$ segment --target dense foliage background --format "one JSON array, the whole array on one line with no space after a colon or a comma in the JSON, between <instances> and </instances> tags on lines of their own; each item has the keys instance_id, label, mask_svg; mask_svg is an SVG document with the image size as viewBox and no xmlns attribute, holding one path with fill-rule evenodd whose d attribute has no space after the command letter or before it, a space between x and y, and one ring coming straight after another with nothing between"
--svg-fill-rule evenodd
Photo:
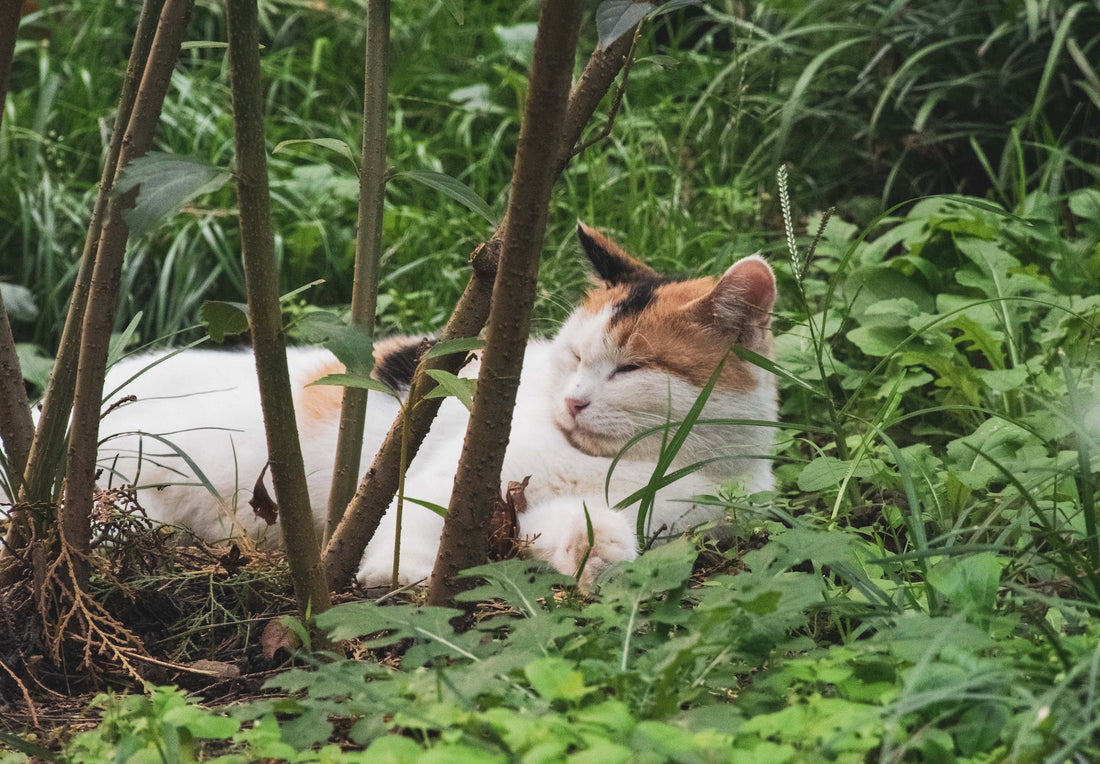
<instances>
[{"instance_id":1,"label":"dense foliage background","mask_svg":"<svg viewBox=\"0 0 1100 764\"><path fill-rule=\"evenodd\" d=\"M720 495L738 534L733 548L699 550L685 541L645 555L591 601L552 592L560 577L528 574L516 563L491 569L476 596L511 606L461 637L450 630L446 612L360 603L332 610L325 622L337 637L368 637L363 648L414 639L398 670L372 659L340 660L280 675L269 684L290 694L225 711L201 709L175 689L101 702L105 722L68 749L74 761L173 760L171 751L233 752L239 759L371 757L476 761L1087 761L1100 757L1099 540L1095 531L1100 442L1097 329L1100 324L1100 13L1094 4L1035 0L1015 2L729 2L680 8L646 26L611 135L575 159L553 197L535 326L550 333L585 285L571 230L580 215L662 270L717 274L740 255L762 248L781 277L776 366L783 402L775 496ZM383 332L440 325L464 284L466 255L491 231L489 221L402 173L430 169L460 178L501 215L534 33L532 3L466 3L457 23L453 3L409 2L394 7L390 159L380 317ZM0 137L0 274L31 382L40 382L60 330L135 18L128 1L78 0L25 16ZM358 145L362 72L361 8L354 3L262 2L274 214L285 292L320 278L287 312L348 301L357 187L354 165L339 152L299 139L334 139ZM131 244L120 321L140 316L137 343L198 337L197 311L204 299L242 299L233 190L228 187L195 200ZM159 131L159 149L226 168L232 165L232 130L219 3L199 3ZM224 639L195 640L197 628L224 637L256 601L221 592L239 611L213 606L166 632L173 660L220 655ZM155 600L164 583L132 581L130 592ZM596 44L593 3L581 49Z\"/></svg>"}]
</instances>

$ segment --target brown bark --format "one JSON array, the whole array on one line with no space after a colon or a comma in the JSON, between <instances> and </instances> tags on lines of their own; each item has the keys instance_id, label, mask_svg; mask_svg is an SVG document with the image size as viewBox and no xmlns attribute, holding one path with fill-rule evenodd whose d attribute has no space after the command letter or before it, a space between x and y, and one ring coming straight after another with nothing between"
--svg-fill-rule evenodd
<instances>
[{"instance_id":1,"label":"brown bark","mask_svg":"<svg viewBox=\"0 0 1100 764\"><path fill-rule=\"evenodd\" d=\"M3 300L0 295L0 434L8 460L8 469L13 495L18 495L22 482L33 434L33 424L14 341ZM21 0L0 0L0 122L3 117L20 16Z\"/></svg>"},{"instance_id":2,"label":"brown bark","mask_svg":"<svg viewBox=\"0 0 1100 764\"><path fill-rule=\"evenodd\" d=\"M118 109L102 174L60 343L57 359L52 370L28 463L25 498L32 503L47 502L51 496L51 486L64 452L64 441L73 401L81 330L104 220L111 194L128 125L165 0L147 0L143 5L120 97Z\"/></svg>"},{"instance_id":3,"label":"brown bark","mask_svg":"<svg viewBox=\"0 0 1100 764\"><path fill-rule=\"evenodd\" d=\"M488 334L464 445L428 593L429 605L451 605L459 588L456 573L487 561L491 513L500 495L500 477L527 342L551 190L556 177L554 153L543 150L543 146L559 146L565 117L579 24L579 0L541 4L532 67L513 174L508 217L488 323Z\"/></svg>"},{"instance_id":4,"label":"brown bark","mask_svg":"<svg viewBox=\"0 0 1100 764\"><path fill-rule=\"evenodd\" d=\"M367 20L364 99L357 238L351 314L351 320L369 334L373 334L377 302L382 236L388 117L387 51L389 42L390 0L369 0ZM365 389L346 387L343 393L335 461L327 511L324 541L328 541L354 494L358 481L368 393Z\"/></svg>"},{"instance_id":5,"label":"brown bark","mask_svg":"<svg viewBox=\"0 0 1100 764\"><path fill-rule=\"evenodd\" d=\"M34 432L30 409L8 316L0 295L0 434L7 457L9 477L13 494L17 496L20 490Z\"/></svg>"},{"instance_id":6,"label":"brown bark","mask_svg":"<svg viewBox=\"0 0 1100 764\"><path fill-rule=\"evenodd\" d=\"M397 489L404 416L412 417L408 431L409 460L416 454L441 404L441 399L410 398L408 405L393 424L348 507L344 518L325 547L324 560L329 580L334 587L342 587L348 582ZM624 64L624 57L630 48L634 32L633 28L606 49L595 51L590 57L569 99L563 132L557 149L555 166L558 173L567 165L586 126ZM484 326L489 313L491 295L504 233L508 225L507 214L490 239L475 249L471 257L471 277L447 324L440 333L441 340L476 336ZM427 383L426 370L440 369L455 373L463 360L460 354L422 360L413 388L427 393L434 386Z\"/></svg>"},{"instance_id":7,"label":"brown bark","mask_svg":"<svg viewBox=\"0 0 1100 764\"><path fill-rule=\"evenodd\" d=\"M128 231L121 212L133 204L135 193L112 197L108 203L93 270L81 332L70 440L67 456L65 500L58 514L62 543L68 553L76 586L82 590L86 583L88 550L100 412L110 335L114 321ZM167 0L163 8L130 119L122 143L119 166L145 154L150 147L194 0Z\"/></svg>"},{"instance_id":8,"label":"brown bark","mask_svg":"<svg viewBox=\"0 0 1100 764\"><path fill-rule=\"evenodd\" d=\"M274 249L263 125L263 92L260 75L258 22L256 0L228 0L226 7L236 151L236 168L242 250L251 330L272 475L283 537L300 613L303 618L327 610L330 604L328 589L320 557L294 411L291 385L286 358Z\"/></svg>"}]
</instances>

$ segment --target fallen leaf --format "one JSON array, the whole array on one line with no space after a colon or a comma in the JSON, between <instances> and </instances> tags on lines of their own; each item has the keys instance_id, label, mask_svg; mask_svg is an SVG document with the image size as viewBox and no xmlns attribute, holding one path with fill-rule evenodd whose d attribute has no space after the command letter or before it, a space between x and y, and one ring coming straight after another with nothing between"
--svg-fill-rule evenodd
<instances>
[{"instance_id":1,"label":"fallen leaf","mask_svg":"<svg viewBox=\"0 0 1100 764\"><path fill-rule=\"evenodd\" d=\"M261 638L262 655L269 660L273 659L275 655L280 649L284 649L288 652L292 652L301 645L301 641L295 632L283 624L279 618L272 618L265 626Z\"/></svg>"},{"instance_id":2,"label":"fallen leaf","mask_svg":"<svg viewBox=\"0 0 1100 764\"><path fill-rule=\"evenodd\" d=\"M278 508L276 503L272 498L263 483L263 479L269 465L266 463L254 485L252 498L248 502L255 514L270 526L276 523L278 516Z\"/></svg>"},{"instance_id":3,"label":"fallen leaf","mask_svg":"<svg viewBox=\"0 0 1100 764\"><path fill-rule=\"evenodd\" d=\"M240 568L250 562L250 557L242 554L240 549L234 542L226 554L219 556L218 561L229 575L234 575L239 572Z\"/></svg>"},{"instance_id":4,"label":"fallen leaf","mask_svg":"<svg viewBox=\"0 0 1100 764\"><path fill-rule=\"evenodd\" d=\"M530 480L529 474L521 481L510 481L504 496L495 503L490 523L489 555L491 560L502 560L514 558L519 551L518 536L518 514L526 511L527 503L524 492Z\"/></svg>"}]
</instances>

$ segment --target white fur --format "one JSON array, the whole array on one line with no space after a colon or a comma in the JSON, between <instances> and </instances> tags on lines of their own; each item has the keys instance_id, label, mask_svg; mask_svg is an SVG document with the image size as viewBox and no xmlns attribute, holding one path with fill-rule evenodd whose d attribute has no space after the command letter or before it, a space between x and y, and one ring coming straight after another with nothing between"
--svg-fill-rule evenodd
<instances>
[{"instance_id":1,"label":"white fur","mask_svg":"<svg viewBox=\"0 0 1100 764\"><path fill-rule=\"evenodd\" d=\"M528 346L501 481L531 479L525 494L530 508L520 516L520 535L534 538L530 552L565 573L574 573L589 547L584 508L592 520L595 542L585 569L588 579L606 565L636 556L636 506L615 512L614 505L650 480L662 439L659 433L630 448L611 474L609 500L604 491L613 457L639 430L681 420L700 393L694 384L650 368L616 372L624 361L606 333L609 308L597 314L577 310L552 342L534 341ZM105 470L100 482L136 482L142 504L154 519L187 526L206 539L219 539L244 531L267 542L277 538L277 530L254 517L246 501L267 457L253 358L249 352L190 350L135 358L114 366L107 380L108 404L127 394L138 400L115 407L103 420L100 462ZM773 437L769 427L698 426L694 429L670 469L720 456L724 458L660 490L648 528L672 534L714 518L714 508L691 501L693 496L711 492L725 479L741 479L753 493L773 487L767 454ZM448 398L406 477L406 496L447 506L468 416L461 403ZM410 501L404 504L400 581L406 582L428 577L433 566L443 519ZM323 421L298 419L314 514L321 528L330 483L338 413ZM777 412L773 380L756 368L757 388L747 395L714 389L702 417L774 420ZM367 586L390 582L395 524L392 505L363 557L357 576ZM363 459L366 466L398 411L398 403L386 395L370 393ZM296 390L332 357L323 349L295 348L287 354ZM220 495L213 497L175 450L186 454ZM573 420L564 404L567 397L583 398L590 403ZM140 432L157 434L173 443L167 445ZM474 362L463 373L472 376L478 371Z\"/></svg>"}]
</instances>

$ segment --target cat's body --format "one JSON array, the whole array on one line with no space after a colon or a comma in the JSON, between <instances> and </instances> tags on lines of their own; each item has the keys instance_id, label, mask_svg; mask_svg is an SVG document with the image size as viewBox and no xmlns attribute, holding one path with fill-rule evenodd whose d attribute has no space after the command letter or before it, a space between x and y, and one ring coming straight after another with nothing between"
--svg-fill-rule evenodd
<instances>
[{"instance_id":1,"label":"cat's body","mask_svg":"<svg viewBox=\"0 0 1100 764\"><path fill-rule=\"evenodd\" d=\"M776 419L775 383L768 373L727 352L738 342L764 355L770 354L769 314L775 295L774 276L759 257L739 261L720 279L670 280L639 264L594 230L581 226L581 240L604 286L594 289L551 341L533 341L528 345L501 481L531 479L525 493L528 508L520 517L520 536L534 539L529 552L572 574L588 548L585 507L590 515L596 540L588 561L591 570L636 555L636 505L618 513L609 507L650 481L663 438L658 433L632 446L615 467L606 496L608 468L627 441L642 430L682 420L721 361L725 364L702 415L704 419ZM116 407L102 420L100 462L116 482L136 479L143 505L153 518L189 527L204 537L218 540L243 529L254 536L277 536L248 507L252 486L267 460L253 358L249 352L187 350L176 355L144 356L115 365L107 379L108 404L130 394L137 400ZM704 461L707 465L660 490L648 527L667 536L714 518L714 507L691 501L694 495L712 493L723 480L740 479L749 491L769 490L771 429L765 426L696 425L668 471ZM288 352L298 422L313 508L320 529L327 501L339 415L340 389L308 384L341 368L327 350L299 347ZM406 476L405 493L414 499L447 506L469 414L460 402L448 398ZM408 582L428 576L434 562L443 519L424 507L406 501L403 522L401 579ZM392 506L365 554L357 577L367 585L384 584L390 579L395 528ZM370 393L363 455L365 469L399 409L390 396ZM396 338L376 345L376 370L404 364L414 343ZM223 498L221 507L175 450L185 454ZM462 374L475 377L478 363L472 360ZM156 359L161 362L129 380Z\"/></svg>"}]
</instances>

